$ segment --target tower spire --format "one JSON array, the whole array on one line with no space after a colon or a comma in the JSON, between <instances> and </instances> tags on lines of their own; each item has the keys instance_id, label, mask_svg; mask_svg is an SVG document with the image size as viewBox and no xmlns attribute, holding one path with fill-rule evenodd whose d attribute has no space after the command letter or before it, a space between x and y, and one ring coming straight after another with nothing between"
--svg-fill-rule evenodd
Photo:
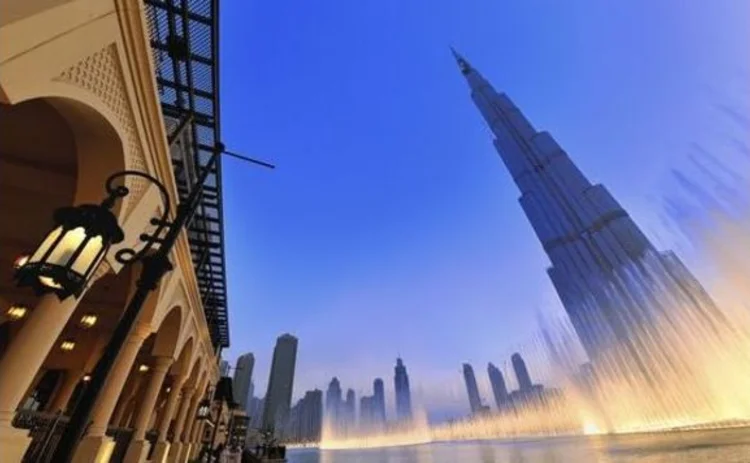
<instances>
[{"instance_id":1,"label":"tower spire","mask_svg":"<svg viewBox=\"0 0 750 463\"><path fill-rule=\"evenodd\" d=\"M460 70L465 75L469 73L472 69L468 61L451 46L450 49L453 55L456 60Z\"/></svg>"}]
</instances>

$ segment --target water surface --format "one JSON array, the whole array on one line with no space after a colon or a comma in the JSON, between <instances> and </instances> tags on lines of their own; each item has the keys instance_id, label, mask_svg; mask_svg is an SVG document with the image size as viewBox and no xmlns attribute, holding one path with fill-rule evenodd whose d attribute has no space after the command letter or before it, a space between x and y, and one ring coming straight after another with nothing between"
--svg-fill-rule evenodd
<instances>
[{"instance_id":1,"label":"water surface","mask_svg":"<svg viewBox=\"0 0 750 463\"><path fill-rule=\"evenodd\" d=\"M548 438L532 440L443 442L403 447L357 450L337 450L299 449L289 450L288 463L340 463L351 462L374 463L543 463L573 462L578 463L630 463L634 462L657 463L692 463L699 462L750 463L750 428L738 429L613 436Z\"/></svg>"}]
</instances>

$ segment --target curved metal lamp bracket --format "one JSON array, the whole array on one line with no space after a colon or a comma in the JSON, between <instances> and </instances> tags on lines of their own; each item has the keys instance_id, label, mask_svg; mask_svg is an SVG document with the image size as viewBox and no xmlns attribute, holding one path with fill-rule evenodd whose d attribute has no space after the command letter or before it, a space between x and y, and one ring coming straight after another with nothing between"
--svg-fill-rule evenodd
<instances>
[{"instance_id":1,"label":"curved metal lamp bracket","mask_svg":"<svg viewBox=\"0 0 750 463\"><path fill-rule=\"evenodd\" d=\"M115 260L121 264L125 265L139 260L151 250L155 244L161 244L160 236L163 230L171 224L168 220L171 210L171 205L169 195L165 187L158 179L144 172L129 170L124 170L111 175L106 181L105 186L108 196L102 203L102 206L111 209L117 200L124 198L131 192L126 186L120 185L114 185L116 180L129 176L144 178L156 186L160 192L164 208L163 214L159 218L155 217L150 220L151 224L157 227L152 234L144 233L139 236L140 240L146 243L141 249L137 251L131 248L125 248L118 250L115 254Z\"/></svg>"}]
</instances>

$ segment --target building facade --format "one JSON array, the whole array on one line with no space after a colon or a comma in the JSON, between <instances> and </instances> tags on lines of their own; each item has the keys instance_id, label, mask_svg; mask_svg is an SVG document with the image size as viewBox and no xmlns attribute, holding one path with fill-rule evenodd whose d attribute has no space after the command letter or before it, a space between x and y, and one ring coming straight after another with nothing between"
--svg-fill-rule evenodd
<instances>
[{"instance_id":1,"label":"building facade","mask_svg":"<svg viewBox=\"0 0 750 463\"><path fill-rule=\"evenodd\" d=\"M263 429L271 431L282 430L281 426L286 423L291 406L298 342L297 338L289 334L278 336L274 352L267 390L264 401L263 424Z\"/></svg>"},{"instance_id":2,"label":"building facade","mask_svg":"<svg viewBox=\"0 0 750 463\"><path fill-rule=\"evenodd\" d=\"M164 210L164 198L175 206L184 195L172 159L176 151L188 149L169 142L171 122L188 108L176 106L170 116L164 111L164 86L171 83L156 78L162 58L153 46L163 39L152 7L135 0L56 0L41 2L7 0L0 3L0 196L0 214L7 222L0 232L0 441L3 462L18 463L28 451L47 455L49 443L29 434L31 423L42 424L49 414L68 414L74 409L128 301L139 272L139 266L121 264L113 256L124 247L140 248L139 235L154 228L149 222ZM195 227L180 236L169 258L173 267L148 299L124 344L95 403L90 424L75 451L73 462L112 461L143 462L151 450L153 461L184 461L197 453L203 423L195 420L197 405L218 382L220 350L227 345L225 312L214 312L215 305L203 297L208 287L220 293L196 266L192 255L203 250L190 235ZM158 179L166 188L167 198L161 197L157 187L138 177L128 177L125 182L130 194L113 210L126 238L105 256L82 294L61 299L51 293L39 297L12 285L14 260L35 250L51 225L54 209L88 203L99 204L105 196L104 182L112 174L126 169L140 171ZM209 36L214 31L212 18L204 18ZM156 436L153 450L145 434L150 431Z\"/></svg>"}]
</instances>

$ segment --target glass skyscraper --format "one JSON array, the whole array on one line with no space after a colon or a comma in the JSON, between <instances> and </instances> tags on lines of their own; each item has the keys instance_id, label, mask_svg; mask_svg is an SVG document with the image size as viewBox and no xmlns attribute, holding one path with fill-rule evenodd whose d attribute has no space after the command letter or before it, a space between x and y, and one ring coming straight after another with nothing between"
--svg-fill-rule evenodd
<instances>
[{"instance_id":1,"label":"glass skyscraper","mask_svg":"<svg viewBox=\"0 0 750 463\"><path fill-rule=\"evenodd\" d=\"M473 100L494 135L494 145L520 191L520 203L551 263L547 271L582 345L592 360L611 347L623 348L636 358L643 347L636 345L640 328L689 313L711 324L720 317L714 304L698 282L672 251L658 252L627 213L603 185L591 183L576 166L548 132L536 130L507 96L497 91L462 57L454 51L460 70L468 82Z\"/></svg>"}]
</instances>

